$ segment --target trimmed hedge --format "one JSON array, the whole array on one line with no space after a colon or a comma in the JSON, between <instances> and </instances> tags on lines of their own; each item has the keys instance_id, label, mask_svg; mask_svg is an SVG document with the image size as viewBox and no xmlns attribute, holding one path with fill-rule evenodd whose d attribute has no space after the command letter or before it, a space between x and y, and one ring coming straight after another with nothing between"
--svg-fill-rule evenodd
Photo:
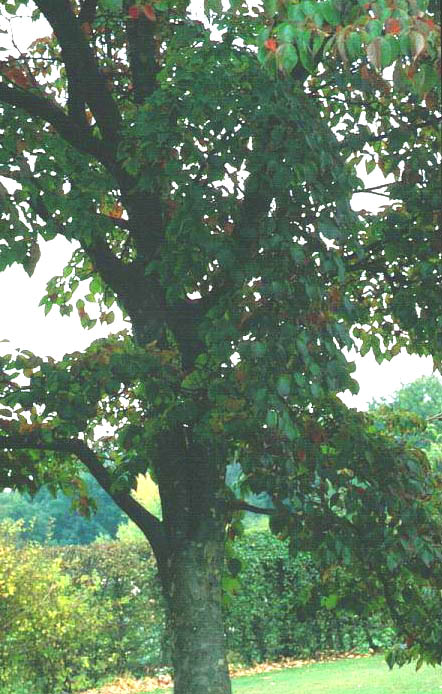
<instances>
[{"instance_id":1,"label":"trimmed hedge","mask_svg":"<svg viewBox=\"0 0 442 694\"><path fill-rule=\"evenodd\" d=\"M0 640L0 660L3 666L1 693L27 691L23 686L31 686L32 693L72 691L95 684L104 677L127 673L139 676L167 666L170 661L162 597L154 561L147 543L121 543L117 542L60 548L28 546L15 548L0 538L0 549L7 547L8 562L16 568L4 574L3 594L8 590L9 602L0 613L5 635ZM393 630L380 616L358 617L352 611L326 608L327 598L317 570L308 555L295 558L289 557L287 545L266 532L247 535L234 543L235 560L229 562L230 568L242 566L237 582L227 575L227 584L235 586L236 595L227 598L225 607L226 633L230 661L247 664L284 657L314 657L318 652L357 650L364 651L372 647L390 645ZM13 647L15 656L8 665L7 657ZM26 619L20 615L25 602L27 606ZM51 599L43 599L48 591ZM15 584L11 594L8 587Z\"/></svg>"},{"instance_id":2,"label":"trimmed hedge","mask_svg":"<svg viewBox=\"0 0 442 694\"><path fill-rule=\"evenodd\" d=\"M106 605L107 618L105 629L96 634L96 651L93 655L95 660L106 661L108 673L129 672L134 675L141 675L153 668L165 665L168 658L164 623L165 610L153 555L147 542L128 543L109 542L85 546L74 546L46 549L50 554L61 558L62 570L69 575L75 585L80 585L86 578L91 578L97 586L95 597L97 604Z\"/></svg>"},{"instance_id":3,"label":"trimmed hedge","mask_svg":"<svg viewBox=\"0 0 442 694\"><path fill-rule=\"evenodd\" d=\"M105 606L95 599L96 594L94 582L88 577L76 584L61 568L59 559L52 558L38 546L30 543L18 548L19 535L16 528L6 528L0 524L0 689L3 694L34 694L38 692L52 692L71 691L72 683L84 689L91 681L95 681L106 672L101 661L91 662L90 655L95 649L97 631L105 638L107 629Z\"/></svg>"},{"instance_id":4,"label":"trimmed hedge","mask_svg":"<svg viewBox=\"0 0 442 694\"><path fill-rule=\"evenodd\" d=\"M241 561L240 584L237 594L226 606L226 628L230 659L248 664L286 657L308 658L324 652L341 652L353 649L363 652L391 645L394 633L390 623L385 621L385 615L361 616L347 609L326 609L328 592L313 562L307 553L294 558L289 556L288 545L269 533L253 533L235 541L235 555ZM350 578L341 570L342 580Z\"/></svg>"},{"instance_id":5,"label":"trimmed hedge","mask_svg":"<svg viewBox=\"0 0 442 694\"><path fill-rule=\"evenodd\" d=\"M286 543L267 532L246 534L234 543L235 556L241 566L236 594L226 600L225 609L226 636L230 661L248 664L285 657L311 657L324 652L340 652L356 649L362 652L391 645L394 633L390 623L381 615L363 617L348 609L326 609L327 593L314 564L308 555L290 557ZM48 550L62 558L62 566L76 585L83 575L94 576L99 586L96 596L98 602L107 604L111 616L104 639L97 636L102 658L107 644L106 659L115 672L128 671L136 675L169 665L168 641L165 627L164 606L153 556L147 543L111 543ZM342 580L350 581L349 577L342 571Z\"/></svg>"}]
</instances>

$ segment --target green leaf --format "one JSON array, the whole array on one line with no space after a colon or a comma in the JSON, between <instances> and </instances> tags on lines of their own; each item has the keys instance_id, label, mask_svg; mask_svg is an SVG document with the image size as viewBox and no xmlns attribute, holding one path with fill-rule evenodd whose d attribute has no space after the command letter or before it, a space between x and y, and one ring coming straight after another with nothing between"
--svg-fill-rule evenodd
<instances>
[{"instance_id":1,"label":"green leaf","mask_svg":"<svg viewBox=\"0 0 442 694\"><path fill-rule=\"evenodd\" d=\"M411 46L411 42L409 33L402 32L399 36L399 44L400 50L402 55L407 56L411 56L412 49Z\"/></svg>"},{"instance_id":2,"label":"green leaf","mask_svg":"<svg viewBox=\"0 0 442 694\"><path fill-rule=\"evenodd\" d=\"M287 411L284 411L278 422L279 429L282 431L289 441L293 442L300 437L300 433L298 429L294 424L290 416Z\"/></svg>"},{"instance_id":3,"label":"green leaf","mask_svg":"<svg viewBox=\"0 0 442 694\"><path fill-rule=\"evenodd\" d=\"M222 589L224 592L230 595L234 595L238 592L240 588L240 584L239 579L235 578L235 577L224 574L221 581Z\"/></svg>"},{"instance_id":4,"label":"green leaf","mask_svg":"<svg viewBox=\"0 0 442 694\"><path fill-rule=\"evenodd\" d=\"M375 159L371 158L371 159L365 161L365 167L367 175L369 175L376 167L376 163Z\"/></svg>"},{"instance_id":5,"label":"green leaf","mask_svg":"<svg viewBox=\"0 0 442 694\"><path fill-rule=\"evenodd\" d=\"M223 11L222 0L204 0L204 8L206 13L211 11L217 14L222 14Z\"/></svg>"},{"instance_id":6,"label":"green leaf","mask_svg":"<svg viewBox=\"0 0 442 694\"><path fill-rule=\"evenodd\" d=\"M416 664L416 669L415 667L416 672L420 670L423 665L425 661L423 656L421 656L418 660Z\"/></svg>"},{"instance_id":7,"label":"green leaf","mask_svg":"<svg viewBox=\"0 0 442 694\"><path fill-rule=\"evenodd\" d=\"M388 569L392 572L394 572L398 565L398 558L391 552L387 553L386 561Z\"/></svg>"},{"instance_id":8,"label":"green leaf","mask_svg":"<svg viewBox=\"0 0 442 694\"><path fill-rule=\"evenodd\" d=\"M277 390L278 394L282 397L286 397L290 394L291 388L291 377L288 375L281 375L277 382Z\"/></svg>"},{"instance_id":9,"label":"green leaf","mask_svg":"<svg viewBox=\"0 0 442 694\"><path fill-rule=\"evenodd\" d=\"M27 258L23 261L23 267L27 273L31 277L35 270L37 264L41 256L40 248L38 243L36 241L32 241L29 250Z\"/></svg>"},{"instance_id":10,"label":"green leaf","mask_svg":"<svg viewBox=\"0 0 442 694\"><path fill-rule=\"evenodd\" d=\"M277 13L278 9L278 0L264 0L264 10L267 15L271 17L272 17Z\"/></svg>"},{"instance_id":11,"label":"green leaf","mask_svg":"<svg viewBox=\"0 0 442 694\"><path fill-rule=\"evenodd\" d=\"M296 29L293 23L288 22L284 22L277 26L276 34L278 41L282 43L289 43L293 41L296 35Z\"/></svg>"},{"instance_id":12,"label":"green leaf","mask_svg":"<svg viewBox=\"0 0 442 694\"><path fill-rule=\"evenodd\" d=\"M377 37L368 44L367 51L367 56L370 62L377 71L390 65L394 61L393 47L396 43L393 38L393 43L391 42L391 38Z\"/></svg>"},{"instance_id":13,"label":"green leaf","mask_svg":"<svg viewBox=\"0 0 442 694\"><path fill-rule=\"evenodd\" d=\"M306 17L303 11L301 6L297 4L291 4L288 6L287 15L289 20L299 23L303 23L305 21Z\"/></svg>"},{"instance_id":14,"label":"green leaf","mask_svg":"<svg viewBox=\"0 0 442 694\"><path fill-rule=\"evenodd\" d=\"M340 14L339 13L331 0L327 2L318 3L317 9L322 15L325 21L332 26L338 26L341 22Z\"/></svg>"},{"instance_id":15,"label":"green leaf","mask_svg":"<svg viewBox=\"0 0 442 694\"><path fill-rule=\"evenodd\" d=\"M99 0L99 5L103 10L114 13L118 13L122 11L122 0Z\"/></svg>"},{"instance_id":16,"label":"green leaf","mask_svg":"<svg viewBox=\"0 0 442 694\"><path fill-rule=\"evenodd\" d=\"M333 610L335 608L339 601L339 595L337 594L331 594L321 599L321 603L329 610Z\"/></svg>"},{"instance_id":17,"label":"green leaf","mask_svg":"<svg viewBox=\"0 0 442 694\"><path fill-rule=\"evenodd\" d=\"M342 238L342 233L333 220L327 218L323 218L319 220L318 227L318 231L326 238L330 240L334 240Z\"/></svg>"},{"instance_id":18,"label":"green leaf","mask_svg":"<svg viewBox=\"0 0 442 694\"><path fill-rule=\"evenodd\" d=\"M359 32L353 31L348 34L345 41L345 46L347 53L351 59L359 58L362 54L362 45L361 36Z\"/></svg>"},{"instance_id":19,"label":"green leaf","mask_svg":"<svg viewBox=\"0 0 442 694\"><path fill-rule=\"evenodd\" d=\"M296 44L298 49L299 55L300 60L302 64L308 72L313 73L314 71L314 67L310 51L310 41L312 33L310 30L303 30L297 32L296 39Z\"/></svg>"},{"instance_id":20,"label":"green leaf","mask_svg":"<svg viewBox=\"0 0 442 694\"><path fill-rule=\"evenodd\" d=\"M287 43L280 46L277 55L279 65L285 72L290 73L298 63L298 53L294 46L289 43Z\"/></svg>"},{"instance_id":21,"label":"green leaf","mask_svg":"<svg viewBox=\"0 0 442 694\"><path fill-rule=\"evenodd\" d=\"M274 410L269 410L266 417L266 423L269 428L276 428L276 427L278 423L278 413Z\"/></svg>"},{"instance_id":22,"label":"green leaf","mask_svg":"<svg viewBox=\"0 0 442 694\"><path fill-rule=\"evenodd\" d=\"M439 76L434 66L425 62L419 69L413 78L413 82L420 97L423 98L439 83Z\"/></svg>"},{"instance_id":23,"label":"green leaf","mask_svg":"<svg viewBox=\"0 0 442 694\"><path fill-rule=\"evenodd\" d=\"M101 292L103 287L102 288L102 283L99 277L97 276L90 281L89 288L91 294L95 294Z\"/></svg>"},{"instance_id":24,"label":"green leaf","mask_svg":"<svg viewBox=\"0 0 442 694\"><path fill-rule=\"evenodd\" d=\"M251 349L252 353L256 358L260 358L264 356L266 354L267 350L267 346L263 343L259 341L254 341L251 345Z\"/></svg>"},{"instance_id":25,"label":"green leaf","mask_svg":"<svg viewBox=\"0 0 442 694\"><path fill-rule=\"evenodd\" d=\"M315 15L317 11L317 7L316 3L311 1L312 0L304 0L301 4L303 12L304 12L306 16L311 17Z\"/></svg>"},{"instance_id":26,"label":"green leaf","mask_svg":"<svg viewBox=\"0 0 442 694\"><path fill-rule=\"evenodd\" d=\"M270 36L271 32L269 27L264 27L259 33L257 39L257 45L261 47L264 43Z\"/></svg>"},{"instance_id":27,"label":"green leaf","mask_svg":"<svg viewBox=\"0 0 442 694\"><path fill-rule=\"evenodd\" d=\"M373 19L366 24L366 30L372 38L373 37L379 37L382 35L383 29L383 24L380 20L374 19Z\"/></svg>"}]
</instances>

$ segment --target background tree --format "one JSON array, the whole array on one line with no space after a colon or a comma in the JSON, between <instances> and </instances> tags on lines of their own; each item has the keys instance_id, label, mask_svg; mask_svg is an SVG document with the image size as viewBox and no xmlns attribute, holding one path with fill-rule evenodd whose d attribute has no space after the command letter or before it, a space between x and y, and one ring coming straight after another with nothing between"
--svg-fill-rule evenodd
<instances>
[{"instance_id":1,"label":"background tree","mask_svg":"<svg viewBox=\"0 0 442 694\"><path fill-rule=\"evenodd\" d=\"M406 432L408 439L425 450L434 468L440 471L442 463L442 382L433 374L431 377L424 377L404 386L396 392L390 403L384 400L378 402L374 401L369 407L379 418L383 418L389 421L390 426L395 426L395 413L397 413L396 422L397 434Z\"/></svg>"},{"instance_id":2,"label":"background tree","mask_svg":"<svg viewBox=\"0 0 442 694\"><path fill-rule=\"evenodd\" d=\"M88 520L71 509L71 499L60 491L54 497L47 487L40 488L33 498L15 491L0 493L0 522L5 519L17 520L21 519L25 521L23 536L30 540L38 542L61 545L78 544L89 544L99 537L114 538L121 523L126 519L125 515L90 474L85 474L80 477L96 503L96 510Z\"/></svg>"},{"instance_id":3,"label":"background tree","mask_svg":"<svg viewBox=\"0 0 442 694\"><path fill-rule=\"evenodd\" d=\"M440 488L424 454L376 426L371 417L345 408L336 393L358 389L342 349L362 340L361 354L372 348L378 360L394 356L403 346L416 354L430 354L440 366L442 339L439 313L442 271L439 223L437 73L439 59L438 6L419 0L368 3L333 1L265 4L264 9L234 2L226 12L216 1L207 2L206 13L223 35L217 38L191 17L183 0L148 4L123 1L1 0L3 16L15 17L25 5L49 22L51 35L35 41L25 53L4 55L1 73L1 175L18 184L14 192L2 188L0 268L19 262L30 275L39 259L39 240L60 236L76 243L72 258L60 276L51 279L41 306L70 315L75 304L83 327L114 321L113 304L119 305L131 328L56 361L21 350L2 358L2 484L32 491L47 482L74 494L74 504L87 515L91 502L78 473L84 466L145 534L155 554L169 612L177 694L226 694L230 692L223 633L221 592L226 526L230 539L239 530L234 514L252 507L231 494L225 484L226 465L235 458L242 468L242 493L270 494L271 529L291 538L292 550L308 549L324 567L343 562L370 580L370 597L381 590L403 638L413 635L414 649L402 656L441 662L441 634L434 629L434 607L414 594L413 610L403 610L406 576L441 586L441 519L434 511ZM394 180L376 191L386 203L377 213L351 211L350 196L365 189L354 168L364 158ZM163 520L143 508L131 495L138 473L148 470L159 484ZM95 428L105 420L114 434L100 439ZM393 89L381 73L394 64Z\"/></svg>"}]
</instances>

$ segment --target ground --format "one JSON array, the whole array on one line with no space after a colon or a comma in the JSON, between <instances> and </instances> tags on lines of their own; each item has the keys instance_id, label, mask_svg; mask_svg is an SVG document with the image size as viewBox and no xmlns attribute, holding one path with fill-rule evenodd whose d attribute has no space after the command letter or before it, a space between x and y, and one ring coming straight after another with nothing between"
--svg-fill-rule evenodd
<instances>
[{"instance_id":1,"label":"ground","mask_svg":"<svg viewBox=\"0 0 442 694\"><path fill-rule=\"evenodd\" d=\"M104 686L97 689L91 689L82 694L133 694L150 692L158 689L170 687L172 684L172 677L168 674L159 674L158 676L139 679L125 678L121 677ZM352 659L370 657L371 654L344 653L344 654L329 656L321 656L316 659L309 659L305 660L285 658L275 662L258 664L252 667L248 668L237 666L231 666L230 670L232 677L238 677L244 675L250 675L277 670L300 667L320 661L334 661L340 659Z\"/></svg>"}]
</instances>

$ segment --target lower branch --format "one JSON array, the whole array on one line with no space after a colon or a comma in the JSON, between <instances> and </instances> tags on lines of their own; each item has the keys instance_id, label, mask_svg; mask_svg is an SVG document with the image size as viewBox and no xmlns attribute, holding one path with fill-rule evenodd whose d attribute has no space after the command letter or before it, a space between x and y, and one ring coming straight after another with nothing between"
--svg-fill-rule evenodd
<instances>
[{"instance_id":1,"label":"lower branch","mask_svg":"<svg viewBox=\"0 0 442 694\"><path fill-rule=\"evenodd\" d=\"M146 537L151 545L156 558L160 561L164 558L167 550L165 537L162 522L147 510L133 498L129 492L116 491L112 489L112 481L111 476L104 466L95 452L91 449L80 439L62 439L49 442L43 441L34 434L26 436L16 435L0 436L0 449L24 449L45 450L74 455L88 470L100 485L114 501L140 529Z\"/></svg>"},{"instance_id":2,"label":"lower branch","mask_svg":"<svg viewBox=\"0 0 442 694\"><path fill-rule=\"evenodd\" d=\"M91 133L80 127L58 106L46 98L35 93L14 87L9 87L4 84L0 84L0 101L22 109L32 117L42 119L51 124L62 137L78 151L94 156L111 170L115 170L115 163L109 154L104 143L94 137Z\"/></svg>"},{"instance_id":3,"label":"lower branch","mask_svg":"<svg viewBox=\"0 0 442 694\"><path fill-rule=\"evenodd\" d=\"M228 505L228 509L234 511L245 511L258 514L271 515L275 514L278 511L274 508L263 508L253 505L247 503L241 500L235 500L233 501L229 501Z\"/></svg>"}]
</instances>

